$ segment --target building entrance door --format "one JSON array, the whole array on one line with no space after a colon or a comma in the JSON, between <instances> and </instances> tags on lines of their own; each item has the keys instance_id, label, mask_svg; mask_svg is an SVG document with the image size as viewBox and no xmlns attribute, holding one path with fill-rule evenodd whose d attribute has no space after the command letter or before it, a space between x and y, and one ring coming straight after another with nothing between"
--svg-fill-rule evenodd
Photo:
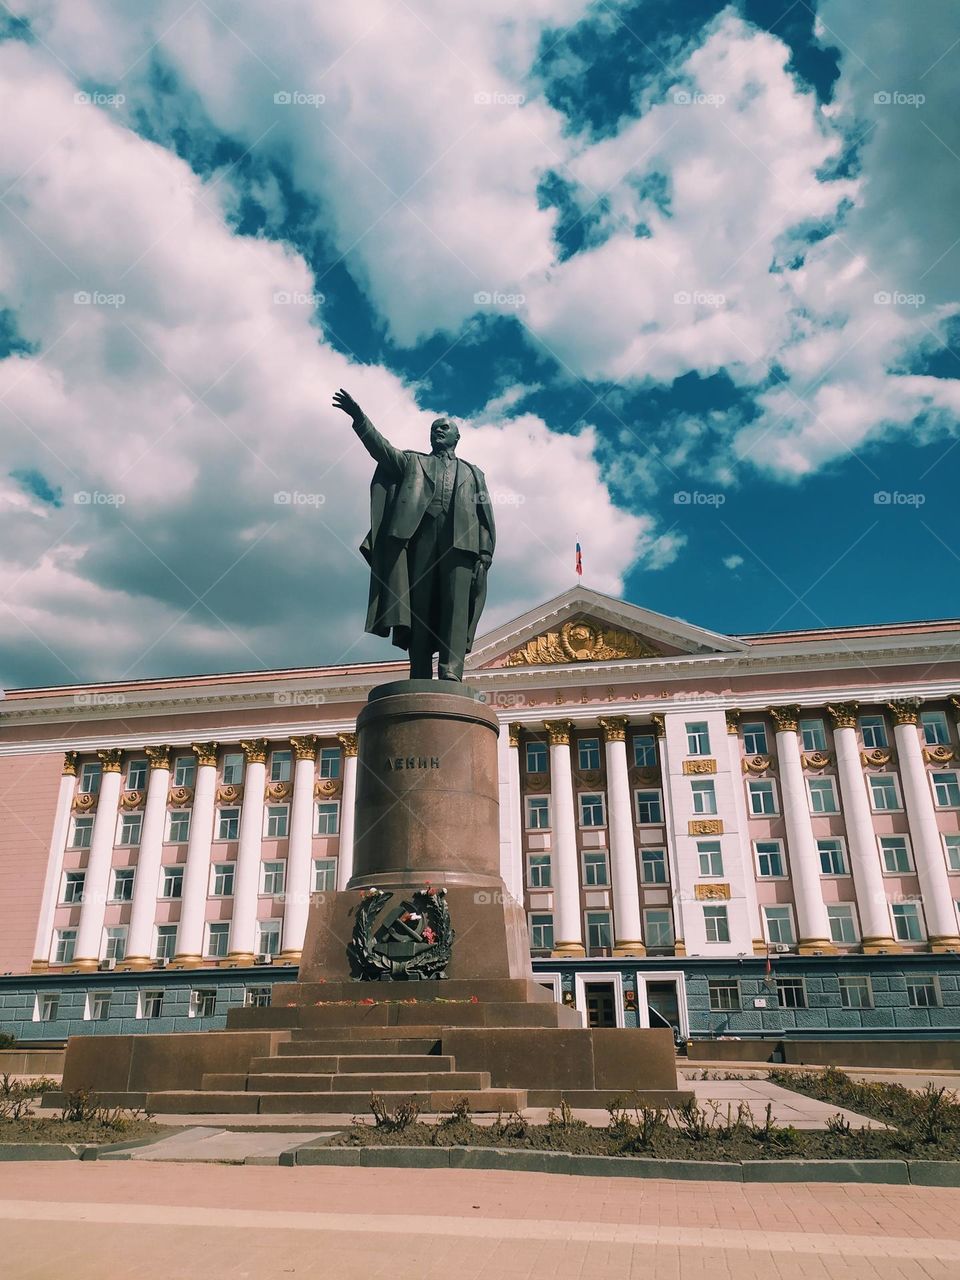
<instances>
[{"instance_id":1,"label":"building entrance door","mask_svg":"<svg viewBox=\"0 0 960 1280\"><path fill-rule=\"evenodd\" d=\"M676 980L660 981L648 981L646 983L646 994L649 1012L650 1027L670 1027L677 1041L681 1038L679 1004Z\"/></svg>"},{"instance_id":2,"label":"building entrance door","mask_svg":"<svg viewBox=\"0 0 960 1280\"><path fill-rule=\"evenodd\" d=\"M609 1028L617 1026L615 996L613 983L591 983L586 986L587 1023L590 1028Z\"/></svg>"}]
</instances>

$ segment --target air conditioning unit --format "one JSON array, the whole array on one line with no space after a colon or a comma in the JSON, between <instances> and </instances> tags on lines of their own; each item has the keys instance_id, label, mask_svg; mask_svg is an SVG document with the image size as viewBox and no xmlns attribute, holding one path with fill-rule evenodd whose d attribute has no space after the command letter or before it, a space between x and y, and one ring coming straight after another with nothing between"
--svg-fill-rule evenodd
<instances>
[{"instance_id":1,"label":"air conditioning unit","mask_svg":"<svg viewBox=\"0 0 960 1280\"><path fill-rule=\"evenodd\" d=\"M98 969L104 972L112 971L116 968L117 960L114 958L105 958L99 962Z\"/></svg>"},{"instance_id":2,"label":"air conditioning unit","mask_svg":"<svg viewBox=\"0 0 960 1280\"><path fill-rule=\"evenodd\" d=\"M789 944L777 943L774 948L777 953L781 954L790 952L791 948Z\"/></svg>"},{"instance_id":3,"label":"air conditioning unit","mask_svg":"<svg viewBox=\"0 0 960 1280\"><path fill-rule=\"evenodd\" d=\"M157 957L155 961L155 967L162 968L166 968L170 963L170 959L165 956L161 957Z\"/></svg>"},{"instance_id":4,"label":"air conditioning unit","mask_svg":"<svg viewBox=\"0 0 960 1280\"><path fill-rule=\"evenodd\" d=\"M255 956L255 963L258 965L271 965L273 962L273 956L269 953L261 953Z\"/></svg>"}]
</instances>

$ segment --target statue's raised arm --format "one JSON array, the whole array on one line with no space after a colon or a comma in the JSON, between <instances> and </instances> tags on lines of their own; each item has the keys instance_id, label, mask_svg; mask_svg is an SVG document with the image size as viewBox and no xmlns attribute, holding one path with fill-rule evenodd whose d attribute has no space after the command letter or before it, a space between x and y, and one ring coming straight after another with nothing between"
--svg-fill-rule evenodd
<instances>
[{"instance_id":1,"label":"statue's raised arm","mask_svg":"<svg viewBox=\"0 0 960 1280\"><path fill-rule=\"evenodd\" d=\"M389 443L378 431L358 404L346 390L340 389L333 395L333 405L351 418L353 427L364 446L373 458L379 463L391 469L399 476L403 471L406 464L406 454Z\"/></svg>"}]
</instances>

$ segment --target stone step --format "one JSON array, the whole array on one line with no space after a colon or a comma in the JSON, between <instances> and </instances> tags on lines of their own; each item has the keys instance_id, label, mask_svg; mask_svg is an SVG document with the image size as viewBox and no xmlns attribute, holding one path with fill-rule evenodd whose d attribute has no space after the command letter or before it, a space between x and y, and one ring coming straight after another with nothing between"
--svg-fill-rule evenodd
<instances>
[{"instance_id":1,"label":"stone step","mask_svg":"<svg viewBox=\"0 0 960 1280\"><path fill-rule=\"evenodd\" d=\"M148 1093L146 1108L157 1114L306 1114L369 1115L369 1093L300 1092L262 1093L239 1091L209 1091L190 1090ZM442 1090L407 1092L382 1092L385 1103L389 1109L412 1098L419 1103L424 1112L449 1112L465 1096L473 1113L513 1112L527 1107L527 1094L525 1090L499 1088L476 1091Z\"/></svg>"},{"instance_id":2,"label":"stone step","mask_svg":"<svg viewBox=\"0 0 960 1280\"><path fill-rule=\"evenodd\" d=\"M490 1076L485 1072L427 1072L332 1075L283 1073L248 1075L246 1082L246 1091L280 1092L289 1091L351 1093L363 1090L367 1093L398 1092L424 1092L436 1089L474 1091L489 1088Z\"/></svg>"},{"instance_id":3,"label":"stone step","mask_svg":"<svg viewBox=\"0 0 960 1280\"><path fill-rule=\"evenodd\" d=\"M413 1027L407 1028L374 1026L362 1028L347 1028L343 1027L294 1029L290 1032L291 1039L279 1045L279 1052L357 1052L355 1046L375 1046L376 1052L407 1052L430 1053L440 1044L440 1038L435 1027ZM297 1044L308 1044L318 1047L307 1050L294 1049ZM349 1046L340 1050L339 1045Z\"/></svg>"},{"instance_id":4,"label":"stone step","mask_svg":"<svg viewBox=\"0 0 960 1280\"><path fill-rule=\"evenodd\" d=\"M332 1074L413 1072L450 1072L455 1070L455 1061L451 1055L399 1054L349 1054L292 1055L260 1057L251 1060L249 1071L251 1075L263 1072L271 1074L290 1072L301 1074L311 1073Z\"/></svg>"}]
</instances>

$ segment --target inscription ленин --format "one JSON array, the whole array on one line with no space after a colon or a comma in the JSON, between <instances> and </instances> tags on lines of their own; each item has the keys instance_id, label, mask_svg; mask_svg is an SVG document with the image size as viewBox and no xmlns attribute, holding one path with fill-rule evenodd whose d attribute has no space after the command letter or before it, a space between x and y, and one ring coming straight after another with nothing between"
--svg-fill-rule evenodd
<instances>
[{"instance_id":1,"label":"inscription \u043b\u0435\u043d\u0438\u043d","mask_svg":"<svg viewBox=\"0 0 960 1280\"><path fill-rule=\"evenodd\" d=\"M386 758L386 771L392 771L419 769L438 769L440 765L440 758L436 756L429 757L406 757Z\"/></svg>"}]
</instances>

